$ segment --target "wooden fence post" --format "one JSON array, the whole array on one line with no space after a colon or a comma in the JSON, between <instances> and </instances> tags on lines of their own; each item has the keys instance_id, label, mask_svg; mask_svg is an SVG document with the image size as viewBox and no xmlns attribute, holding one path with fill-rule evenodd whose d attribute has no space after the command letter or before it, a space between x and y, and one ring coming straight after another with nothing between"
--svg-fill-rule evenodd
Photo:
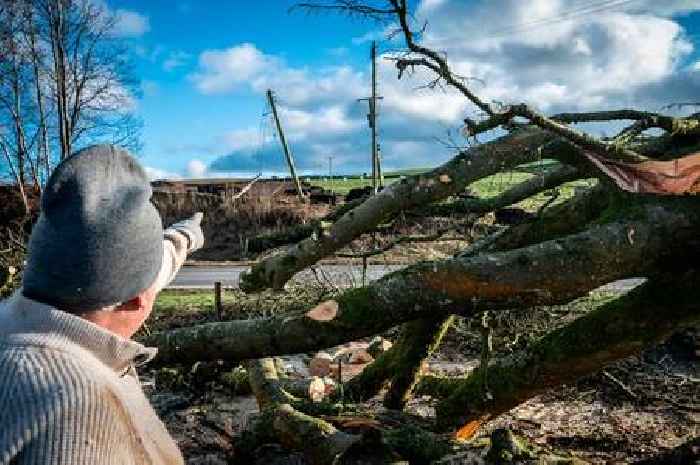
<instances>
[{"instance_id":1,"label":"wooden fence post","mask_svg":"<svg viewBox=\"0 0 700 465\"><path fill-rule=\"evenodd\" d=\"M222 282L214 282L215 298L215 309L218 316L219 320L221 320L223 316L222 297Z\"/></svg>"}]
</instances>

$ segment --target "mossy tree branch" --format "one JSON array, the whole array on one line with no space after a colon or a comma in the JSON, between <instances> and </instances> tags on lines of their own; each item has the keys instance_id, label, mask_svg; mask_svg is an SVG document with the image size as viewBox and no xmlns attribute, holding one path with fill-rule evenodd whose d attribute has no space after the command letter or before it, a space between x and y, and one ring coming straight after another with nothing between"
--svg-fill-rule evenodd
<instances>
[{"instance_id":1,"label":"mossy tree branch","mask_svg":"<svg viewBox=\"0 0 700 465\"><path fill-rule=\"evenodd\" d=\"M384 399L384 406L391 409L403 409L406 404L413 394L414 388L420 379L423 362L438 348L445 334L453 322L454 316L446 318L440 317L418 320L405 324L402 330L401 335L396 345L389 350L396 348L398 353L394 357L394 366L393 374L390 379L390 385Z\"/></svg>"},{"instance_id":2,"label":"mossy tree branch","mask_svg":"<svg viewBox=\"0 0 700 465\"><path fill-rule=\"evenodd\" d=\"M545 210L540 217L528 222L513 226L493 239L483 250L491 252L509 250L534 244L558 237L583 231L594 221L598 219L610 204L611 193L603 184L599 184L562 203L551 207Z\"/></svg>"},{"instance_id":3,"label":"mossy tree branch","mask_svg":"<svg viewBox=\"0 0 700 465\"><path fill-rule=\"evenodd\" d=\"M639 353L642 348L662 340L676 330L700 321L700 302L698 292L699 272L692 271L654 279L634 289L627 294L603 305L564 327L548 334L524 351L490 366L488 370L490 379L499 380L490 385L491 401L481 395L482 367L478 368L462 381L450 383L452 390L436 409L442 426L451 426L482 418L496 416L555 386L572 382L583 376L596 372L611 362ZM451 388L444 385L441 394L446 395ZM673 303L669 304L668 295L674 295Z\"/></svg>"},{"instance_id":4,"label":"mossy tree branch","mask_svg":"<svg viewBox=\"0 0 700 465\"><path fill-rule=\"evenodd\" d=\"M412 395L413 389L419 378L422 363L439 345L446 331L453 321L453 317L438 316L438 317L420 319L406 323L402 326L399 337L394 345L387 351L381 354L357 376L345 383L342 390L336 392L336 398L341 391L345 398L353 402L365 401L378 394L387 383L392 383L385 400L386 407L394 409L402 409L407 399Z\"/></svg>"}]
</instances>

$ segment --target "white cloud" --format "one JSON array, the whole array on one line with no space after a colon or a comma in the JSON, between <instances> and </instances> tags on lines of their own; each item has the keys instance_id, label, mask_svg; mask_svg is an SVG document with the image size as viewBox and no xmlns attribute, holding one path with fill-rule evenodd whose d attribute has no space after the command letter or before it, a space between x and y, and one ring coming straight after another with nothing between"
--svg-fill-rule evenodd
<instances>
[{"instance_id":1,"label":"white cloud","mask_svg":"<svg viewBox=\"0 0 700 465\"><path fill-rule=\"evenodd\" d=\"M114 12L115 18L115 23L111 34L116 37L130 38L139 37L143 35L150 30L150 22L148 17L140 13L134 11L123 9L119 9Z\"/></svg>"},{"instance_id":2,"label":"white cloud","mask_svg":"<svg viewBox=\"0 0 700 465\"><path fill-rule=\"evenodd\" d=\"M633 106L656 110L670 102L692 100L700 91L700 64L685 63L694 48L676 16L700 9L700 0L642 0L592 7L589 0L423 0L417 8L417 28L427 22L428 28L421 38L424 44L446 53L453 71L467 78L468 86L484 100L495 103L528 103L546 112L590 110ZM338 166L366 171L368 149L367 103L355 101L369 93L369 63L358 68L347 66L309 69L290 67L282 58L265 53L252 44L241 44L228 49L205 51L199 58L199 67L190 78L201 93L210 94L247 91L260 95L261 102L268 87L277 91L280 112L300 169L316 169L330 153L337 157ZM417 68L399 81L393 62L380 59L380 135L386 166L431 166L450 156L450 150L436 144L434 138L445 138L445 132L459 127L464 117L479 114L473 105L452 88L420 88L435 78L429 70ZM270 158L283 170L283 158L270 150L259 152L259 130L250 128L232 131L217 141L221 153L234 152L228 160L232 166L253 167ZM381 26L353 42L364 42L385 34L388 28Z\"/></svg>"},{"instance_id":3,"label":"white cloud","mask_svg":"<svg viewBox=\"0 0 700 465\"><path fill-rule=\"evenodd\" d=\"M189 53L182 51L171 51L163 62L162 66L163 70L169 72L183 66L188 62L191 57Z\"/></svg>"},{"instance_id":4,"label":"white cloud","mask_svg":"<svg viewBox=\"0 0 700 465\"><path fill-rule=\"evenodd\" d=\"M600 5L596 8L580 0L500 0L480 2L424 2L419 9L421 20L428 20L429 28L424 37L426 45L446 52L452 67L464 75L478 77L485 82L485 87L473 86L487 100L514 102L525 101L545 110L559 108L575 109L590 108L605 102L609 105L617 104L613 96L634 92L640 88L666 79L675 73L692 48L680 25L667 16L700 8L699 2L679 1L664 2L667 6L661 11L655 1L626 2L604 8ZM485 31L465 39L464 31Z\"/></svg>"},{"instance_id":5,"label":"white cloud","mask_svg":"<svg viewBox=\"0 0 700 465\"><path fill-rule=\"evenodd\" d=\"M199 58L199 70L190 77L199 91L205 94L211 94L224 93L232 90L239 84L258 76L267 69L276 66L277 60L260 52L253 44L246 43L223 50L209 50L202 52Z\"/></svg>"},{"instance_id":6,"label":"white cloud","mask_svg":"<svg viewBox=\"0 0 700 465\"><path fill-rule=\"evenodd\" d=\"M217 144L223 152L228 152L253 149L262 143L260 129L253 127L247 127L249 128L236 129L225 132L219 139Z\"/></svg>"},{"instance_id":7,"label":"white cloud","mask_svg":"<svg viewBox=\"0 0 700 465\"><path fill-rule=\"evenodd\" d=\"M193 159L188 162L187 167L187 176L194 178L201 178L206 176L208 169L205 163L198 159Z\"/></svg>"}]
</instances>

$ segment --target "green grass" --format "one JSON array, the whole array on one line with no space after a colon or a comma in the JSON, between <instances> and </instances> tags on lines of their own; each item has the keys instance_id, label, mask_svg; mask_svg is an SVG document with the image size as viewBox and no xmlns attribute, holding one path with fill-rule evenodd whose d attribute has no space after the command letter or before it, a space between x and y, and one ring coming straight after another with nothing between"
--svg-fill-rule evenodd
<instances>
[{"instance_id":1,"label":"green grass","mask_svg":"<svg viewBox=\"0 0 700 465\"><path fill-rule=\"evenodd\" d=\"M167 289L160 292L154 306L154 313L162 315L166 315L174 313L183 314L206 312L214 310L214 293L213 289L209 290L204 289L200 290L189 290ZM231 304L235 301L235 296L229 292L222 292L222 302L224 305Z\"/></svg>"},{"instance_id":2,"label":"green grass","mask_svg":"<svg viewBox=\"0 0 700 465\"><path fill-rule=\"evenodd\" d=\"M319 186L325 189L333 191L340 194L346 195L351 189L360 188L371 185L371 180L367 179L362 179L358 177L346 177L341 179L335 179L331 180L327 178L317 179L311 181L313 185Z\"/></svg>"},{"instance_id":3,"label":"green grass","mask_svg":"<svg viewBox=\"0 0 700 465\"><path fill-rule=\"evenodd\" d=\"M226 288L222 289L222 305L224 312L229 316L266 316L279 310L304 307L308 301L317 300L324 290L315 286L299 285L288 288L287 292L282 293L270 290L255 294L247 294L238 289ZM154 305L154 315L159 318L188 317L199 314L214 313L214 289L167 289L160 292Z\"/></svg>"},{"instance_id":4,"label":"green grass","mask_svg":"<svg viewBox=\"0 0 700 465\"><path fill-rule=\"evenodd\" d=\"M310 177L302 177L303 180L328 190L332 190L337 193L345 195L352 189L358 188L362 188L366 186L371 186L372 182L370 177L363 178L359 175L347 175L349 176L338 177L331 180L327 177L312 176ZM420 174L430 170L429 168L413 168L409 169L392 171L384 173L384 183L387 186L398 180L402 176L410 176Z\"/></svg>"},{"instance_id":5,"label":"green grass","mask_svg":"<svg viewBox=\"0 0 700 465\"><path fill-rule=\"evenodd\" d=\"M472 190L475 195L486 198L493 197L506 190L514 185L525 181L531 178L531 174L520 172L504 172L485 178L479 180L469 186L469 189Z\"/></svg>"}]
</instances>

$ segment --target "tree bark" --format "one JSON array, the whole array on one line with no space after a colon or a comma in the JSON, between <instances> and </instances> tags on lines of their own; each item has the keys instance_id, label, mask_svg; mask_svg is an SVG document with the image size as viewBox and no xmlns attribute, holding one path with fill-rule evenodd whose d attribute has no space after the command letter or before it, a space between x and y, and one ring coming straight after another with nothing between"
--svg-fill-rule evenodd
<instances>
[{"instance_id":1,"label":"tree bark","mask_svg":"<svg viewBox=\"0 0 700 465\"><path fill-rule=\"evenodd\" d=\"M47 0L47 6L48 18L50 30L51 46L53 58L56 92L56 96L59 128L60 158L62 160L68 157L71 152L70 130L68 112L68 95L66 75L65 40L66 33L65 18L65 7L62 0Z\"/></svg>"},{"instance_id":2,"label":"tree bark","mask_svg":"<svg viewBox=\"0 0 700 465\"><path fill-rule=\"evenodd\" d=\"M397 349L397 353L394 357L393 372L390 382L390 386L384 398L384 404L386 408L402 410L413 394L414 389L420 379L423 362L438 348L445 334L455 319L451 316L447 318L440 317L424 319L406 323L402 329L401 335L395 346L389 350Z\"/></svg>"},{"instance_id":3,"label":"tree bark","mask_svg":"<svg viewBox=\"0 0 700 465\"><path fill-rule=\"evenodd\" d=\"M344 398L352 402L360 402L365 401L377 395L386 384L391 382L393 391L392 399L387 407L397 409L403 408L403 399L408 397L412 394L413 388L420 375L420 370L423 360L437 348L447 328L453 322L453 317L441 317L426 318L405 323L402 327L400 335L395 344L387 351L381 354L358 375L344 384L342 390L337 390L334 397L337 401L341 391ZM392 386L395 380L396 386Z\"/></svg>"},{"instance_id":4,"label":"tree bark","mask_svg":"<svg viewBox=\"0 0 700 465\"><path fill-rule=\"evenodd\" d=\"M575 196L567 201L544 210L540 217L531 221L511 227L484 247L484 251L503 251L526 246L566 235L580 232L589 227L590 223L596 221L604 213L611 203L611 193L601 184Z\"/></svg>"}]
</instances>

